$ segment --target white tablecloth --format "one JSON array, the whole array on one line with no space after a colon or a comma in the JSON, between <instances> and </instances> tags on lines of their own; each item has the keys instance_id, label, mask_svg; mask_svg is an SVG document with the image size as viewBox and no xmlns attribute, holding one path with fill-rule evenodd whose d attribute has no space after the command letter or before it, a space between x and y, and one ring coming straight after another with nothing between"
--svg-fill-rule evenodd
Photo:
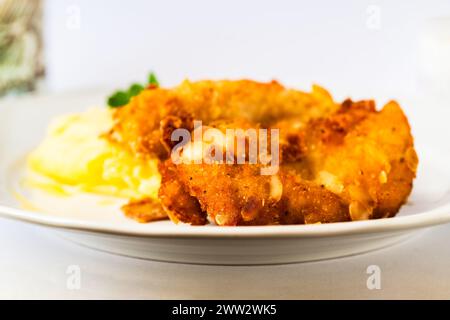
<instances>
[{"instance_id":1,"label":"white tablecloth","mask_svg":"<svg viewBox=\"0 0 450 320\"><path fill-rule=\"evenodd\" d=\"M114 298L187 299L191 298L208 299L253 299L271 299L275 298L292 299L318 299L353 298L357 299L402 298L450 298L450 225L435 227L419 233L401 244L374 252L346 258L308 263L270 266L203 266L155 262L118 256L89 249L59 238L49 230L17 222L0 219L0 298ZM369 276L366 272L369 265L378 265L381 271L381 290L368 290L366 283ZM81 285L79 290L70 290L67 286L67 268L74 265L79 266L81 271Z\"/></svg>"}]
</instances>

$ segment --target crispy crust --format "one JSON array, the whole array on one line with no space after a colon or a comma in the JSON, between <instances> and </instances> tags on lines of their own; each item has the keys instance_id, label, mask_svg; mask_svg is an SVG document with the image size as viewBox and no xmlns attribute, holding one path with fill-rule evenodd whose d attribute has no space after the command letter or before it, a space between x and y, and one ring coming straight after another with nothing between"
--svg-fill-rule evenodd
<instances>
[{"instance_id":1,"label":"crispy crust","mask_svg":"<svg viewBox=\"0 0 450 320\"><path fill-rule=\"evenodd\" d=\"M244 80L235 82L229 81L185 83L172 90L155 89L149 90L132 100L130 104L115 113L116 124L109 134L110 140L141 156L158 156L161 160L160 168L162 179L159 195L162 206L172 221L197 225L207 223L208 219L219 225L311 224L391 217L395 215L410 194L417 166L417 159L407 119L397 102L390 102L380 111L376 111L374 102L370 100L355 102L348 100L339 105L334 103L326 91L318 87L310 94L284 88L276 82L265 84ZM192 119L202 120L204 125L224 131L228 128L276 128L280 130L281 165L277 174L270 176L261 175L261 165L249 164L238 165L216 164L173 164L168 154L172 146L170 139L171 132L177 128L193 129Z\"/></svg>"},{"instance_id":2,"label":"crispy crust","mask_svg":"<svg viewBox=\"0 0 450 320\"><path fill-rule=\"evenodd\" d=\"M156 88L144 91L139 95L133 98L127 106L117 109L114 115L115 124L111 130L106 136L109 140L140 156L156 156L160 158L167 158L167 136L170 132L164 130L166 126L167 117L171 118L171 124L188 129L192 129L192 119L201 120L206 125L218 120L223 121L241 119L255 123L260 123L267 126L277 121L295 116L304 122L310 119L328 114L336 110L337 106L327 91L318 86L314 86L311 94L285 88L275 81L268 83L263 83L247 80L239 81L206 81L192 82L186 81L171 90Z\"/></svg>"},{"instance_id":3,"label":"crispy crust","mask_svg":"<svg viewBox=\"0 0 450 320\"><path fill-rule=\"evenodd\" d=\"M204 225L207 221L207 215L203 212L197 199L189 194L178 177L174 166L170 165L161 165L160 170L162 178L161 186L159 194L161 204L170 219L176 223L181 222L193 225Z\"/></svg>"},{"instance_id":4,"label":"crispy crust","mask_svg":"<svg viewBox=\"0 0 450 320\"><path fill-rule=\"evenodd\" d=\"M126 216L137 221L141 223L146 223L154 221L169 219L166 213L159 202L148 198L139 200L133 200L128 203L122 207L122 210Z\"/></svg>"}]
</instances>

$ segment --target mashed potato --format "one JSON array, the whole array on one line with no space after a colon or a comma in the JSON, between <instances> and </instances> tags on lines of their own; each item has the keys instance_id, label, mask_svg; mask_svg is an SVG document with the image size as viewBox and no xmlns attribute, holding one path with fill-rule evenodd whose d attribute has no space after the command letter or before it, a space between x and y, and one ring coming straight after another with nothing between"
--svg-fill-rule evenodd
<instances>
[{"instance_id":1,"label":"mashed potato","mask_svg":"<svg viewBox=\"0 0 450 320\"><path fill-rule=\"evenodd\" d=\"M55 183L74 187L82 191L120 197L137 199L146 197L157 199L160 182L160 176L157 167L158 163L157 159L146 161L139 159L111 144L100 136L109 130L113 124L111 111L107 109L92 109L84 113L67 115L54 120L49 129L46 137L39 147L30 154L28 161L29 166L33 172L48 178Z\"/></svg>"}]
</instances>

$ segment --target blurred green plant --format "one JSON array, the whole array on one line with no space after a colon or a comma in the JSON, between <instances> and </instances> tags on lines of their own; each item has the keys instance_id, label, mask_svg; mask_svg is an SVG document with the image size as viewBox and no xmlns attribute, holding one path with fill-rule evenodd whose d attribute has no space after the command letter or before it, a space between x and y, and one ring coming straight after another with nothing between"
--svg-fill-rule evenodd
<instances>
[{"instance_id":1,"label":"blurred green plant","mask_svg":"<svg viewBox=\"0 0 450 320\"><path fill-rule=\"evenodd\" d=\"M26 91L34 89L38 78L44 75L44 71L42 53L42 35L41 31L42 21L42 0L0 0L0 96L11 91Z\"/></svg>"}]
</instances>

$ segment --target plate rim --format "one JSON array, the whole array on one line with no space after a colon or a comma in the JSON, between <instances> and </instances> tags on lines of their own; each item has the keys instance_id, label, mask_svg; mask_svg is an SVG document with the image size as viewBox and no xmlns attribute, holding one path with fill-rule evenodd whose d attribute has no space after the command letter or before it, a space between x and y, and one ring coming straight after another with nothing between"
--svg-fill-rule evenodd
<instances>
[{"instance_id":1,"label":"plate rim","mask_svg":"<svg viewBox=\"0 0 450 320\"><path fill-rule=\"evenodd\" d=\"M322 238L350 235L406 231L434 226L450 222L450 201L430 210L412 215L380 219L322 224L298 225L254 226L221 227L209 226L199 226L173 225L169 231L166 226L145 230L127 226L122 227L96 222L85 221L61 217L50 216L37 212L0 205L0 217L8 218L46 227L76 231L123 236L133 236L151 238L234 238L238 239L247 238Z\"/></svg>"},{"instance_id":2,"label":"plate rim","mask_svg":"<svg viewBox=\"0 0 450 320\"><path fill-rule=\"evenodd\" d=\"M332 237L359 234L364 234L390 232L399 232L429 227L446 223L450 223L450 197L445 197L446 201L437 205L433 208L412 215L381 219L332 223L317 225L250 226L228 227L198 226L170 226L170 231L166 225L159 228L136 228L132 226L121 226L98 222L78 220L73 218L57 217L25 209L0 204L0 217L23 221L32 224L65 230L122 236L132 236L154 238L234 238L238 239L247 238L303 238ZM38 98L45 100L57 99L63 97L97 96L100 92L99 87L88 90L76 90L67 92L27 96L16 99L7 99L0 102L0 111L21 109L18 104L26 105ZM7 109L6 106L14 101L16 109Z\"/></svg>"}]
</instances>

